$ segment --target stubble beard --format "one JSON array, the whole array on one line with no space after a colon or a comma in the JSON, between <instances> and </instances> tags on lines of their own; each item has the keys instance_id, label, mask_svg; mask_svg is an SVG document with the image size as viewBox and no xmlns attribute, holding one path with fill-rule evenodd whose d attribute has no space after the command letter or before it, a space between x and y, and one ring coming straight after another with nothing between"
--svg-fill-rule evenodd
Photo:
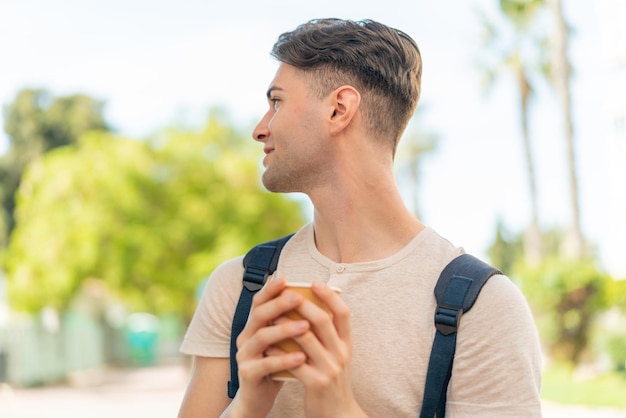
<instances>
[{"instance_id":1,"label":"stubble beard","mask_svg":"<svg viewBox=\"0 0 626 418\"><path fill-rule=\"evenodd\" d=\"M302 191L301 183L298 179L299 177L298 173L293 170L278 169L274 167L268 167L263 174L262 179L263 184L268 191L276 193L285 193L298 192Z\"/></svg>"},{"instance_id":2,"label":"stubble beard","mask_svg":"<svg viewBox=\"0 0 626 418\"><path fill-rule=\"evenodd\" d=\"M319 161L315 161L297 158L287 163L282 163L268 166L262 176L262 181L266 189L271 192L278 193L308 193L320 179L324 171L319 165Z\"/></svg>"}]
</instances>

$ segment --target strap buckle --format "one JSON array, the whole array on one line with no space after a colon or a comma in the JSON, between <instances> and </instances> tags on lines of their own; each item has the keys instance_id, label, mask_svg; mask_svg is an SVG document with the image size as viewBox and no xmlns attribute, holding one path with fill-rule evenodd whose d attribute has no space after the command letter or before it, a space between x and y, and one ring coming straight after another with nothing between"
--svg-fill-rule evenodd
<instances>
[{"instance_id":1,"label":"strap buckle","mask_svg":"<svg viewBox=\"0 0 626 418\"><path fill-rule=\"evenodd\" d=\"M458 329L463 311L462 306L453 305L443 304L438 304L435 314L434 320L436 329L444 335L449 335L456 332Z\"/></svg>"},{"instance_id":2,"label":"strap buckle","mask_svg":"<svg viewBox=\"0 0 626 418\"><path fill-rule=\"evenodd\" d=\"M245 269L243 277L243 284L250 292L255 292L261 289L267 280L268 276L273 273L272 268L272 262L277 250L276 245L259 245L251 255L251 259L248 261L244 259L244 263Z\"/></svg>"},{"instance_id":3,"label":"strap buckle","mask_svg":"<svg viewBox=\"0 0 626 418\"><path fill-rule=\"evenodd\" d=\"M261 289L264 285L269 275L269 270L253 266L248 266L245 270L243 278L243 284L250 292L255 292Z\"/></svg>"}]
</instances>

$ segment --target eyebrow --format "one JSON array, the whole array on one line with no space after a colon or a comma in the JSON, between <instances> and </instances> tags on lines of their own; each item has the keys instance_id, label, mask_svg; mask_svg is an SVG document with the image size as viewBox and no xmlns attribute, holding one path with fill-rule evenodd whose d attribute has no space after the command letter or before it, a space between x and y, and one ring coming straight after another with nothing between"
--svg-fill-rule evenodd
<instances>
[{"instance_id":1,"label":"eyebrow","mask_svg":"<svg viewBox=\"0 0 626 418\"><path fill-rule=\"evenodd\" d=\"M276 86L271 86L267 91L266 95L268 99L270 99L272 91L285 91L281 88Z\"/></svg>"}]
</instances>

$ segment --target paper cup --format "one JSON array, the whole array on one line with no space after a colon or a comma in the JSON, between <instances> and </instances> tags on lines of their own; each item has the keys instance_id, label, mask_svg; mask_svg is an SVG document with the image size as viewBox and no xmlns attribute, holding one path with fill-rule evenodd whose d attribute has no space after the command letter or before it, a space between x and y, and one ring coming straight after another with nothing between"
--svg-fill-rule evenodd
<instances>
[{"instance_id":1,"label":"paper cup","mask_svg":"<svg viewBox=\"0 0 626 418\"><path fill-rule=\"evenodd\" d=\"M330 315L332 315L325 305L313 292L311 283L301 282L287 282L287 288L291 291L296 292L326 311ZM301 347L296 343L293 339L289 338L276 343L275 346L286 352L293 352L302 351ZM295 380L295 378L290 371L284 370L270 374L272 379L284 381L289 380ZM284 315L291 319L296 320L302 319L302 317L297 311L289 311ZM341 292L339 288L333 287L329 287L339 294Z\"/></svg>"}]
</instances>

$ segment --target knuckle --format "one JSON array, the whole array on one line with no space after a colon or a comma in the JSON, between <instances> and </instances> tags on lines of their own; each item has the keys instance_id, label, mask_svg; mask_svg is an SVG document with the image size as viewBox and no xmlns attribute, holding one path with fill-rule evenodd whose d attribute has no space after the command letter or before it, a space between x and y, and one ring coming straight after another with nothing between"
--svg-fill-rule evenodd
<instances>
[{"instance_id":1,"label":"knuckle","mask_svg":"<svg viewBox=\"0 0 626 418\"><path fill-rule=\"evenodd\" d=\"M264 350L269 344L268 340L268 336L265 328L261 328L263 329L258 330L253 337L255 346L258 347L263 347Z\"/></svg>"},{"instance_id":2,"label":"knuckle","mask_svg":"<svg viewBox=\"0 0 626 418\"><path fill-rule=\"evenodd\" d=\"M243 332L236 338L236 345L237 349L240 350L244 344L246 340L246 337ZM238 352L239 355L239 351L238 350Z\"/></svg>"},{"instance_id":3,"label":"knuckle","mask_svg":"<svg viewBox=\"0 0 626 418\"><path fill-rule=\"evenodd\" d=\"M341 368L348 367L350 362L351 355L351 351L350 347L343 347L340 351L338 357L338 362Z\"/></svg>"},{"instance_id":4,"label":"knuckle","mask_svg":"<svg viewBox=\"0 0 626 418\"><path fill-rule=\"evenodd\" d=\"M260 293L264 290L262 288L261 291L253 295L252 300L252 305L253 307L261 305L263 303L264 303L262 296L262 293Z\"/></svg>"},{"instance_id":5,"label":"knuckle","mask_svg":"<svg viewBox=\"0 0 626 418\"><path fill-rule=\"evenodd\" d=\"M243 361L245 356L241 350L238 350L235 357L238 364L239 365L243 365L244 361ZM241 370L241 367L240 368Z\"/></svg>"},{"instance_id":6,"label":"knuckle","mask_svg":"<svg viewBox=\"0 0 626 418\"><path fill-rule=\"evenodd\" d=\"M296 338L296 341L301 343L305 345L309 345L315 342L317 339L313 332L309 331L304 334Z\"/></svg>"},{"instance_id":7,"label":"knuckle","mask_svg":"<svg viewBox=\"0 0 626 418\"><path fill-rule=\"evenodd\" d=\"M252 376L253 370L248 363L244 362L243 362L239 364L238 371L239 376L240 380L246 380L250 378Z\"/></svg>"},{"instance_id":8,"label":"knuckle","mask_svg":"<svg viewBox=\"0 0 626 418\"><path fill-rule=\"evenodd\" d=\"M316 392L325 392L333 385L333 379L337 376L333 376L332 372L333 371L329 370L325 373L320 373L316 375L312 382L312 386Z\"/></svg>"}]
</instances>

